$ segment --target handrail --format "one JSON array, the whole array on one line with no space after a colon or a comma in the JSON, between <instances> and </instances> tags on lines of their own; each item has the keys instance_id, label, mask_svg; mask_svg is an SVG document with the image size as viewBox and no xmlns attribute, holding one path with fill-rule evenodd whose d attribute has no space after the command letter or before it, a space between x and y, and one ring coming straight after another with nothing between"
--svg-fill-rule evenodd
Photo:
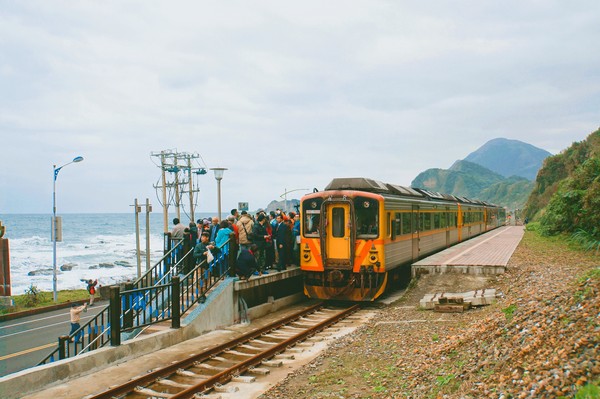
<instances>
[{"instance_id":1,"label":"handrail","mask_svg":"<svg viewBox=\"0 0 600 399\"><path fill-rule=\"evenodd\" d=\"M192 249L182 256L162 274L159 266L173 260L183 243L179 242L164 255L156 265L133 283L133 288L119 293L119 300L121 304L126 303L127 307L121 305L121 313L119 317L119 331L128 331L171 319L171 290L171 278L176 275L193 251ZM110 307L106 305L104 309L77 330L67 336L59 337L59 345L39 363L39 365L55 361L54 357L58 354L59 359L70 357L102 347L111 342ZM221 253L205 268L201 267L207 263L204 261L197 265L180 280L180 294L179 303L182 314L196 303L205 299L206 293L220 282L232 269L233 265L229 265L225 271L222 266L230 252L229 243L235 243L231 237L217 249ZM125 317L138 320L142 319L142 324L124 326ZM147 308L148 304L156 304L160 309ZM72 349L66 342L75 341ZM143 286L143 282L154 282L149 286ZM149 322L145 313L149 310ZM85 345L86 335L86 328L88 343ZM136 293L135 300L129 301ZM156 316L151 317L154 311Z\"/></svg>"}]
</instances>

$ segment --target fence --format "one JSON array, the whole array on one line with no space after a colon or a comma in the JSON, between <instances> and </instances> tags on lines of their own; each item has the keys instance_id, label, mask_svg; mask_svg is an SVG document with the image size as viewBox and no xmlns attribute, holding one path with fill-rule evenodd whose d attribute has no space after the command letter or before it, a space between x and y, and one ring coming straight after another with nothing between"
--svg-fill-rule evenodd
<instances>
[{"instance_id":1,"label":"fence","mask_svg":"<svg viewBox=\"0 0 600 399\"><path fill-rule=\"evenodd\" d=\"M218 249L218 254L209 265L204 260L185 275L180 273L183 269L183 265L191 259L193 250L183 253L183 242L176 242L165 235L165 254L161 260L136 281L125 285L125 290L121 291L119 286L111 287L109 305L103 309L94 317L70 335L58 337L58 346L37 365L71 357L100 348L108 344L115 346L121 345L121 332L136 332L150 325L171 320L171 328L180 328L180 317L197 302L204 302L210 290L228 275L232 274L234 268L227 265L234 265L237 246L232 234L229 240Z\"/></svg>"}]
</instances>

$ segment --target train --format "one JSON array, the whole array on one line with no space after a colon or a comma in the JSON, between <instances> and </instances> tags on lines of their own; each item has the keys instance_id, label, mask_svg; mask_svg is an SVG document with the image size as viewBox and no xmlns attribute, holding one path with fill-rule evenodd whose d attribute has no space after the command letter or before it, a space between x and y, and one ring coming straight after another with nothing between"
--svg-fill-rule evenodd
<instances>
[{"instance_id":1,"label":"train","mask_svg":"<svg viewBox=\"0 0 600 399\"><path fill-rule=\"evenodd\" d=\"M304 195L300 201L300 267L303 276L305 296L326 300L357 301L361 302L374 301L390 288L406 285L411 281L411 264L422 258L505 224L506 212L503 207L482 201L415 188L391 184L368 178L334 178L323 190Z\"/></svg>"}]
</instances>

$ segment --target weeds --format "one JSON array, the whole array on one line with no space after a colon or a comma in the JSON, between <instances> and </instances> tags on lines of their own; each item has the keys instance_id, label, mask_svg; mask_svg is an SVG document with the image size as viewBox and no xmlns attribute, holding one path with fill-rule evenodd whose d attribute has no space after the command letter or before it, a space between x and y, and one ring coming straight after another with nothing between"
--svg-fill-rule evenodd
<instances>
[{"instance_id":1,"label":"weeds","mask_svg":"<svg viewBox=\"0 0 600 399\"><path fill-rule=\"evenodd\" d=\"M515 304L512 304L507 307L503 309L502 310L502 311L505 315L507 321L511 321L517 308Z\"/></svg>"}]
</instances>

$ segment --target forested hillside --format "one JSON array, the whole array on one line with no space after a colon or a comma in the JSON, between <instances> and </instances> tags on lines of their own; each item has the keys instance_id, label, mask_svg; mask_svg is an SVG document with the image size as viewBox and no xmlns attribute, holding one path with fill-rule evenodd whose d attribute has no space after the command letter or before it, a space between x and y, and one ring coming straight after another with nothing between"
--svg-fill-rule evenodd
<instances>
[{"instance_id":1,"label":"forested hillside","mask_svg":"<svg viewBox=\"0 0 600 399\"><path fill-rule=\"evenodd\" d=\"M531 219L539 221L542 229L546 234L573 233L587 237L589 241L600 241L600 129L592 133L584 141L572 143L572 146L557 155L547 158L538 174L534 189L527 202L525 214Z\"/></svg>"}]
</instances>

